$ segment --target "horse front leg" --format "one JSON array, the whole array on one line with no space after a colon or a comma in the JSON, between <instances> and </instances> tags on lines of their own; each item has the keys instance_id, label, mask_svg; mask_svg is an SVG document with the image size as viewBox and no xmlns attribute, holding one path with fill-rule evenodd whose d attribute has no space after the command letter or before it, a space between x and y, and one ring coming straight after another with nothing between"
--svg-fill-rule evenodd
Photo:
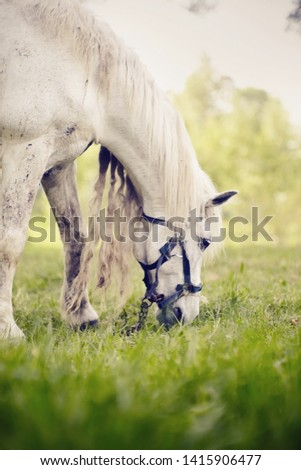
<instances>
[{"instance_id":1,"label":"horse front leg","mask_svg":"<svg viewBox=\"0 0 301 470\"><path fill-rule=\"evenodd\" d=\"M19 338L25 336L15 322L13 314L12 297L12 289L15 272L17 264L25 244L29 219L40 181L46 166L46 150L45 145L37 140L34 143L10 146L7 146L2 161L2 175L0 201L1 212L0 229L0 338Z\"/></svg>"},{"instance_id":2,"label":"horse front leg","mask_svg":"<svg viewBox=\"0 0 301 470\"><path fill-rule=\"evenodd\" d=\"M42 180L42 184L57 222L64 247L65 257L65 277L62 292L62 306L63 314L70 326L84 329L88 326L95 326L98 321L98 316L89 301L87 290L85 289L81 296L81 301L78 309L70 311L68 311L67 304L68 293L74 280L78 274L80 269L81 257L84 246L83 239L85 235L78 196L76 180L76 165L74 161L63 166L61 165L53 168L44 175Z\"/></svg>"}]
</instances>

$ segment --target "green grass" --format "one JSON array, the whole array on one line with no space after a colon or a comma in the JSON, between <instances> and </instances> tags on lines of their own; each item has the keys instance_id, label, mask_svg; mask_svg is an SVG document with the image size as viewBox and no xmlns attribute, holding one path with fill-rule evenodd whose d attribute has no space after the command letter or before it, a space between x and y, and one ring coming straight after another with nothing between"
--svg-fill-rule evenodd
<instances>
[{"instance_id":1,"label":"green grass","mask_svg":"<svg viewBox=\"0 0 301 470\"><path fill-rule=\"evenodd\" d=\"M301 262L300 249L241 245L227 249L227 256L222 255L214 266L208 267L204 276L204 292L210 303L202 307L199 318L192 326L175 328L168 332L159 328L151 314L144 331L132 337L120 336L125 319L110 300L106 309L101 302L101 327L94 331L72 332L61 321L58 309L62 269L60 250L44 247L28 247L22 259L14 288L16 319L27 335L27 342L19 345L0 343L0 446L4 449L185 449L195 448L216 449L285 449L300 448L301 422L301 358L300 341L301 311L300 280ZM129 322L133 322L143 285L135 281L135 290L126 308Z\"/></svg>"}]
</instances>

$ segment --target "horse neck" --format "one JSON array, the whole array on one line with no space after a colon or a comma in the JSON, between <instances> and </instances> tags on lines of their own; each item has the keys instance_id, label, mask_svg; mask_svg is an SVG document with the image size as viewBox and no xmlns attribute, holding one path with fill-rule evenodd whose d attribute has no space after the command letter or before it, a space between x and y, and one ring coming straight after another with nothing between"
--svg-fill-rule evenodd
<instances>
[{"instance_id":1,"label":"horse neck","mask_svg":"<svg viewBox=\"0 0 301 470\"><path fill-rule=\"evenodd\" d=\"M120 160L130 176L137 191L142 197L144 210L154 216L188 215L190 206L196 207L194 199L197 192L197 174L199 170L194 150L183 122L173 107L161 94L137 57L122 44L118 42L114 53L114 58L109 69L109 82L107 87L103 87L103 107L104 125L100 141Z\"/></svg>"},{"instance_id":2,"label":"horse neck","mask_svg":"<svg viewBox=\"0 0 301 470\"><path fill-rule=\"evenodd\" d=\"M107 102L105 113L105 119L106 123L102 142L116 157L124 166L138 193L142 197L143 210L147 213L155 217L161 217L166 215L166 206L164 186L164 178L160 169L160 166L157 155L150 155L150 138L149 127L146 122L146 116L139 118L134 108L130 106L122 91L115 94Z\"/></svg>"}]
</instances>

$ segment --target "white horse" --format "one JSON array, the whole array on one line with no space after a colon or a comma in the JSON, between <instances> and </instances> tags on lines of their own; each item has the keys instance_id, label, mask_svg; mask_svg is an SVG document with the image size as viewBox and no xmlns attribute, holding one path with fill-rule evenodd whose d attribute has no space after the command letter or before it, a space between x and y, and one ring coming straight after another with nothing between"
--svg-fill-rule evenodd
<instances>
[{"instance_id":1,"label":"white horse","mask_svg":"<svg viewBox=\"0 0 301 470\"><path fill-rule=\"evenodd\" d=\"M24 247L29 219L40 181L56 216L60 216L60 230L63 238L70 225L76 235L71 241L64 241L65 261L65 277L62 296L63 315L71 326L94 325L99 317L89 302L87 291L88 268L92 253L93 243L84 243L80 236L86 234L82 222L75 227L74 216L81 216L77 193L75 160L91 142L101 143L100 168L92 210L96 215L101 206L102 194L107 170L110 164L111 182L108 199L109 213L119 206L126 215L139 215L153 222L148 225L149 237L144 243L134 242L134 254L145 271L146 297L159 305L159 321L172 324L171 311L176 319L186 323L192 321L199 312L200 270L203 250L209 243L207 234L205 244L204 224L199 224L197 238L191 236L191 225L185 221L186 239L168 239L169 229L162 220L174 215L187 217L193 208L204 220L210 216L219 216L218 206L234 195L234 190L217 195L210 180L199 167L184 124L170 103L162 96L134 53L126 48L107 25L85 8L84 3L74 0L0 0L0 158L1 180L0 293L0 337L22 337L23 333L13 320L12 287L16 266ZM100 266L100 285L105 285L109 280L112 259L120 263L121 273L123 248L115 241L110 244L102 243ZM157 241L152 235L155 229L159 232ZM115 190L116 179L119 183Z\"/></svg>"}]
</instances>

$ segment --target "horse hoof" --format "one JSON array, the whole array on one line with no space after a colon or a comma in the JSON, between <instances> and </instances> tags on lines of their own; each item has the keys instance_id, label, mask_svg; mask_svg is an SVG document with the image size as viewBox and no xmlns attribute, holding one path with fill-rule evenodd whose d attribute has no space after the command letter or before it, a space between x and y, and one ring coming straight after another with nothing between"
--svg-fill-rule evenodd
<instances>
[{"instance_id":1,"label":"horse hoof","mask_svg":"<svg viewBox=\"0 0 301 470\"><path fill-rule=\"evenodd\" d=\"M7 340L11 342L17 343L24 340L25 336L21 329L14 322L10 324L0 328L0 340Z\"/></svg>"},{"instance_id":2,"label":"horse hoof","mask_svg":"<svg viewBox=\"0 0 301 470\"><path fill-rule=\"evenodd\" d=\"M90 328L95 328L97 327L99 323L98 320L91 320L87 322L83 322L79 327L80 331L84 331Z\"/></svg>"}]
</instances>

